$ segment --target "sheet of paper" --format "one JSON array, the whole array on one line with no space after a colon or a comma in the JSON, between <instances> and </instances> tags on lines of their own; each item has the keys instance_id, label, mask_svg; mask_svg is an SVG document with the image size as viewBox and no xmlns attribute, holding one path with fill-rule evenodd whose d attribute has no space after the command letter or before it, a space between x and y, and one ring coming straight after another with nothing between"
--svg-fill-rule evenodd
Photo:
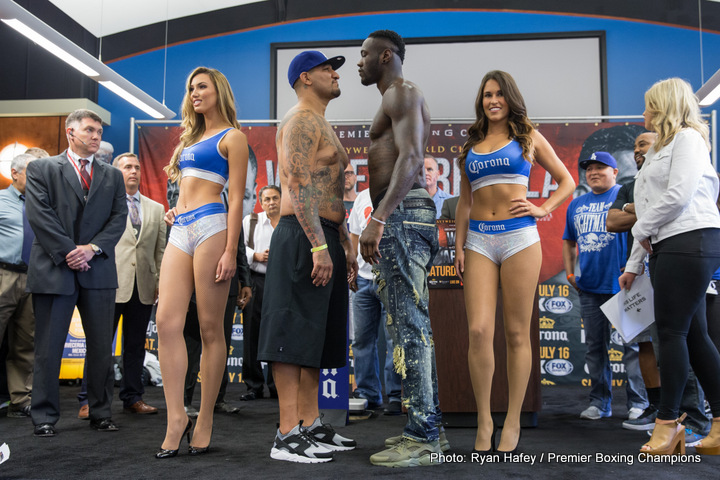
<instances>
[{"instance_id":1,"label":"sheet of paper","mask_svg":"<svg viewBox=\"0 0 720 480\"><path fill-rule=\"evenodd\" d=\"M0 464L4 463L4 462L10 458L10 451L9 446L5 443L3 443L0 447Z\"/></svg>"},{"instance_id":2,"label":"sheet of paper","mask_svg":"<svg viewBox=\"0 0 720 480\"><path fill-rule=\"evenodd\" d=\"M611 323L627 343L631 342L634 338L654 322L653 291L650 280L646 275L638 275L629 291L622 290L601 306L601 309Z\"/></svg>"}]
</instances>

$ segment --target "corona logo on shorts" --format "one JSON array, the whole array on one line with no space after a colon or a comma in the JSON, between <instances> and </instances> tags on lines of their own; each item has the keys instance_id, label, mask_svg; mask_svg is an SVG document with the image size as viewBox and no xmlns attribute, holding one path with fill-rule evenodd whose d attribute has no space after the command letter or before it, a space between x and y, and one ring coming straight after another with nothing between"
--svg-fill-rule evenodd
<instances>
[{"instance_id":1,"label":"corona logo on shorts","mask_svg":"<svg viewBox=\"0 0 720 480\"><path fill-rule=\"evenodd\" d=\"M563 314L569 312L573 307L572 301L566 298L562 297L553 297L544 301L544 308L548 311L552 313L559 314Z\"/></svg>"},{"instance_id":2,"label":"corona logo on shorts","mask_svg":"<svg viewBox=\"0 0 720 480\"><path fill-rule=\"evenodd\" d=\"M480 233L491 232L495 232L499 231L501 232L506 230L506 226L503 224L493 225L483 222L479 222L477 226L477 231Z\"/></svg>"},{"instance_id":3,"label":"corona logo on shorts","mask_svg":"<svg viewBox=\"0 0 720 480\"><path fill-rule=\"evenodd\" d=\"M544 367L545 371L549 374L556 376L564 376L568 375L572 372L574 367L570 361L562 359L553 359L545 362Z\"/></svg>"},{"instance_id":4,"label":"corona logo on shorts","mask_svg":"<svg viewBox=\"0 0 720 480\"><path fill-rule=\"evenodd\" d=\"M539 320L539 328L542 329L554 329L555 322L556 321L552 319L547 317L541 317Z\"/></svg>"},{"instance_id":5,"label":"corona logo on shorts","mask_svg":"<svg viewBox=\"0 0 720 480\"><path fill-rule=\"evenodd\" d=\"M621 362L623 358L623 352L613 348L612 348L608 350L608 354L610 361L619 362Z\"/></svg>"}]
</instances>

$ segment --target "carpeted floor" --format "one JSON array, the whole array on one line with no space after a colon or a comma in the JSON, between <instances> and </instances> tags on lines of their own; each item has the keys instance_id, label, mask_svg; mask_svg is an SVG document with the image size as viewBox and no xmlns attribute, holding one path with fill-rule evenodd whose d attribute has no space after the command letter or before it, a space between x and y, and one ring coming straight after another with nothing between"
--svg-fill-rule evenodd
<instances>
[{"instance_id":1,"label":"carpeted floor","mask_svg":"<svg viewBox=\"0 0 720 480\"><path fill-rule=\"evenodd\" d=\"M146 479L204 479L249 478L276 479L364 479L370 477L417 478L422 475L439 475L443 478L594 479L605 478L660 479L680 476L685 479L717 479L720 475L720 457L701 457L690 447L686 463L646 463L637 454L637 450L648 438L646 433L623 430L621 424L625 414L624 392L615 389L614 417L597 421L580 420L578 414L587 405L587 389L575 387L543 387L543 410L539 416L538 428L523 430L521 450L526 455L516 463L483 464L469 461L475 433L473 428L447 428L447 435L452 447L452 462L434 467L395 469L371 466L367 457L383 448L384 438L401 433L405 417L387 417L380 412L366 420L358 420L338 429L339 433L357 440L358 448L353 451L337 453L333 462L316 465L302 465L272 460L269 455L277 420L277 401L269 399L246 402L237 401L245 387L231 383L227 399L242 409L238 414L216 415L211 454L198 457L187 456L184 442L179 457L157 461L153 455L163 439L165 420L162 388L149 387L144 399L150 404L161 407L161 414L149 416L124 415L121 402L116 400L113 405L114 419L121 429L115 433L100 433L91 429L88 422L77 419L77 386L61 386L61 405L63 416L57 425L60 434L53 438L34 438L30 419L0 418L0 444L7 443L11 452L10 458L0 466L0 478L5 479ZM563 459L559 455L576 455L574 459Z\"/></svg>"}]
</instances>

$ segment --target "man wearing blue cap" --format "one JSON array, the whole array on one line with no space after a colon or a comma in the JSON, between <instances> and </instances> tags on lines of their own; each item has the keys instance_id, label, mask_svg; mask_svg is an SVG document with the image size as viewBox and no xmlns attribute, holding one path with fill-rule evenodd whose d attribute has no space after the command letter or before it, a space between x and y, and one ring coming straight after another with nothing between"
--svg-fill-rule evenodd
<instances>
[{"instance_id":1,"label":"man wearing blue cap","mask_svg":"<svg viewBox=\"0 0 720 480\"><path fill-rule=\"evenodd\" d=\"M611 233L606 230L606 219L608 211L621 187L615 183L618 172L616 160L610 153L598 151L578 164L585 170L587 182L591 191L574 199L567 209L565 231L563 235L563 259L568 281L580 293L581 311L585 331L586 363L591 382L590 406L579 415L582 419L595 420L612 416L612 372L608 351L610 347L611 333L610 323L599 307L621 290L617 278L624 268L627 257L627 233ZM644 386L640 378L639 385L634 380L637 376L628 375L627 392L628 408L644 409L647 404ZM575 274L576 260L579 266L579 273Z\"/></svg>"},{"instance_id":2,"label":"man wearing blue cap","mask_svg":"<svg viewBox=\"0 0 720 480\"><path fill-rule=\"evenodd\" d=\"M288 112L279 126L276 141L282 192L279 221L273 233L268 260L258 353L258 360L271 362L279 399L280 424L271 452L273 459L304 463L318 463L332 460L333 451L352 450L356 442L338 435L330 425L321 421L318 406L319 368L342 368L346 363L346 351L348 299L346 280L353 282L358 268L356 257L345 223L345 210L343 202L344 172L349 162L345 151L324 115L328 103L340 95L337 70L344 62L344 57L328 58L319 51L305 51L295 57L289 66L288 79L298 98L298 103Z\"/></svg>"}]
</instances>

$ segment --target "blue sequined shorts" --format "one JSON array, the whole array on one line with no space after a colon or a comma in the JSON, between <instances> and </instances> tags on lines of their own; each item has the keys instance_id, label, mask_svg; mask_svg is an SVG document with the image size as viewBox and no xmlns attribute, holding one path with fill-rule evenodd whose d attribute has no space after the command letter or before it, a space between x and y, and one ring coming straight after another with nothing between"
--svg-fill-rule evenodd
<instances>
[{"instance_id":1,"label":"blue sequined shorts","mask_svg":"<svg viewBox=\"0 0 720 480\"><path fill-rule=\"evenodd\" d=\"M464 247L484 256L499 265L513 255L540 241L535 218L531 217L520 217L499 221L482 221L470 220L467 239Z\"/></svg>"},{"instance_id":2,"label":"blue sequined shorts","mask_svg":"<svg viewBox=\"0 0 720 480\"><path fill-rule=\"evenodd\" d=\"M205 240L222 231L227 229L227 215L223 203L212 203L176 216L169 237L168 242L189 255L193 257L195 251Z\"/></svg>"}]
</instances>

